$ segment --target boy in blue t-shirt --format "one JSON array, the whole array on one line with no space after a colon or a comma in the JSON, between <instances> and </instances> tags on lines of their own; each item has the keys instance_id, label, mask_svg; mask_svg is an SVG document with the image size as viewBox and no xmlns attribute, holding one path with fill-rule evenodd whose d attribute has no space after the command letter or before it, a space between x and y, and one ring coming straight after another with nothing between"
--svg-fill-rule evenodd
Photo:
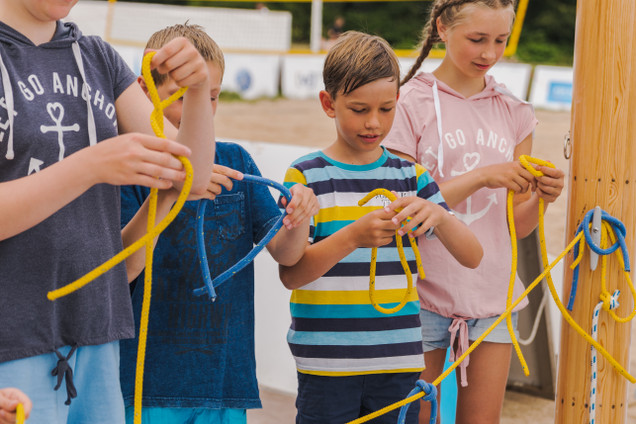
<instances>
[{"instance_id":1,"label":"boy in blue t-shirt","mask_svg":"<svg viewBox=\"0 0 636 424\"><path fill-rule=\"evenodd\" d=\"M341 36L326 57L323 73L325 89L319 93L324 112L336 122L337 138L328 148L297 159L286 172L285 183L288 187L303 185L313 189L320 202L320 209L312 224L310 243L301 260L294 265L280 267L281 280L286 287L294 290L291 299L292 324L288 334L288 342L298 368L297 424L343 424L401 400L412 390L424 366L417 290L405 291L405 279L394 239L396 229L401 236L416 237L427 232L435 234L460 263L473 268L480 264L482 247L466 226L449 212L437 185L424 168L393 155L380 145L392 126L399 87L399 66L396 56L387 43L379 37L351 31ZM378 247L374 302L370 299L369 264L372 247ZM393 191L399 198L392 202L380 194L361 207L357 203L377 187ZM398 414L397 410L377 418L374 422L395 423ZM417 401L409 410L407 422L416 423L419 409ZM414 271L415 256L409 247L405 252L411 271ZM404 307L393 312L385 309L393 308L404 300ZM410 222L400 226L410 216Z\"/></svg>"},{"instance_id":2,"label":"boy in blue t-shirt","mask_svg":"<svg viewBox=\"0 0 636 424\"><path fill-rule=\"evenodd\" d=\"M176 219L159 237L154 252L153 287L146 354L142 417L144 423L246 423L246 408L261 408L255 371L254 332L254 266L250 264L217 289L218 299L213 303L207 296L195 297L193 290L204 285L196 248L195 224L198 202L187 202ZM248 153L237 144L217 142L214 172L205 197L213 201L206 208L204 229L208 259L212 278L226 270L246 255L265 235L280 216L280 211L268 188L262 185L242 182L242 173L260 175L259 170ZM310 189L300 186L292 191L293 198L287 207L285 226L267 246L268 251L281 264L292 265L302 256L309 232L309 218L319 210L317 200ZM211 98L215 112L224 69L223 54L217 45L199 26L184 24L166 28L154 34L148 42L147 48L158 48L176 37L183 36L190 40L207 62L212 83ZM126 421L132 423L135 370L138 338L121 342L121 382L126 405ZM122 187L122 224L127 222L149 194L149 190L139 186ZM131 289L135 321L139 324L143 292L143 275ZM155 75L160 98L166 98L178 89L171 79ZM181 119L181 102L177 101L163 112L177 128ZM143 270L143 259L141 255L137 264L128 267L129 274L137 275ZM147 89L141 77L138 82Z\"/></svg>"}]
</instances>

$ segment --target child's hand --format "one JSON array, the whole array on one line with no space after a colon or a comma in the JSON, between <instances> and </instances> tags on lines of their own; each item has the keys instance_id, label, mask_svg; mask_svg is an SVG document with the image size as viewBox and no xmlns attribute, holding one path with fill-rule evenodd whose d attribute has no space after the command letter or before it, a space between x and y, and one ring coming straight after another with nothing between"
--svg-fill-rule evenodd
<instances>
[{"instance_id":1,"label":"child's hand","mask_svg":"<svg viewBox=\"0 0 636 424\"><path fill-rule=\"evenodd\" d=\"M179 87L184 87L197 88L208 83L208 70L205 61L190 41L183 37L177 37L167 43L157 51L151 61L151 69L155 69L160 73L169 75Z\"/></svg>"},{"instance_id":2,"label":"child's hand","mask_svg":"<svg viewBox=\"0 0 636 424\"><path fill-rule=\"evenodd\" d=\"M182 163L172 155L188 156L192 153L189 148L179 143L166 139L139 133L129 133L105 140L89 148L82 150L76 153L85 155L87 171L96 178L93 183L106 183L114 185L143 185L151 188L168 189L172 187L172 181L184 181L186 175Z\"/></svg>"},{"instance_id":3,"label":"child's hand","mask_svg":"<svg viewBox=\"0 0 636 424\"><path fill-rule=\"evenodd\" d=\"M399 224L395 224L392 220L396 214L392 211L388 212L384 209L377 209L361 217L347 227L351 231L353 231L352 237L356 240L357 247L379 247L391 243L395 236L395 231L399 228Z\"/></svg>"},{"instance_id":4,"label":"child's hand","mask_svg":"<svg viewBox=\"0 0 636 424\"><path fill-rule=\"evenodd\" d=\"M536 178L536 193L548 203L554 202L560 195L564 186L564 172L557 168L553 168L545 166L536 166L536 169L544 174L542 177Z\"/></svg>"},{"instance_id":5,"label":"child's hand","mask_svg":"<svg viewBox=\"0 0 636 424\"><path fill-rule=\"evenodd\" d=\"M0 390L0 424L14 424L16 421L16 408L19 402L24 406L25 418L28 418L32 407L31 400L21 390L14 388L5 388Z\"/></svg>"},{"instance_id":6,"label":"child's hand","mask_svg":"<svg viewBox=\"0 0 636 424\"><path fill-rule=\"evenodd\" d=\"M290 190L292 197L290 202L287 206L287 199L282 197L281 202L285 208L287 215L283 221L284 226L289 230L290 230L303 224L302 223L318 213L320 208L319 202L312 189L300 184L294 184Z\"/></svg>"},{"instance_id":7,"label":"child's hand","mask_svg":"<svg viewBox=\"0 0 636 424\"><path fill-rule=\"evenodd\" d=\"M518 161L512 161L483 167L478 169L482 178L484 179L484 187L495 189L504 187L517 193L525 193L530 187L534 188L536 181L533 175Z\"/></svg>"},{"instance_id":8,"label":"child's hand","mask_svg":"<svg viewBox=\"0 0 636 424\"><path fill-rule=\"evenodd\" d=\"M392 219L394 224L399 225L410 217L410 220L401 227L397 233L401 236L407 234L411 237L417 237L423 234L431 228L438 225L449 216L448 212L443 207L439 205L416 196L409 196L407 197L401 197L394 201L384 209L388 212L394 212L399 209L402 209ZM418 225L417 229L413 230Z\"/></svg>"},{"instance_id":9,"label":"child's hand","mask_svg":"<svg viewBox=\"0 0 636 424\"><path fill-rule=\"evenodd\" d=\"M191 194L187 200L198 200L204 198L211 200L214 200L222 191L224 187L228 191L232 190L233 184L232 180L243 180L243 174L241 172L225 166L215 164L213 167L213 171L205 193L201 195Z\"/></svg>"}]
</instances>

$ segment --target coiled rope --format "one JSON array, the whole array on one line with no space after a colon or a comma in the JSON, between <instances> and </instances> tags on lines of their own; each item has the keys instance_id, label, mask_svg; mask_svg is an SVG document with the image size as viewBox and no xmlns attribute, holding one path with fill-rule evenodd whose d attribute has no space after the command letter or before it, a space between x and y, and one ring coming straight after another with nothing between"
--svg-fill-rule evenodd
<instances>
[{"instance_id":1,"label":"coiled rope","mask_svg":"<svg viewBox=\"0 0 636 424\"><path fill-rule=\"evenodd\" d=\"M402 238L396 229L396 234L395 238L401 264L406 276L407 282L407 287L403 298L398 305L392 308L383 308L377 301L375 297L375 281L377 257L377 247L372 247L370 271L369 292L370 299L372 304L377 311L386 314L392 314L402 309L410 299L413 291L413 281L412 274L404 253ZM362 206L378 195L382 195L392 201L397 200L396 196L388 190L380 188L372 191L357 203ZM420 256L416 241L414 237L409 237L409 241L413 250L416 262L417 268L420 278L425 278ZM395 209L398 212L402 209Z\"/></svg>"}]
</instances>

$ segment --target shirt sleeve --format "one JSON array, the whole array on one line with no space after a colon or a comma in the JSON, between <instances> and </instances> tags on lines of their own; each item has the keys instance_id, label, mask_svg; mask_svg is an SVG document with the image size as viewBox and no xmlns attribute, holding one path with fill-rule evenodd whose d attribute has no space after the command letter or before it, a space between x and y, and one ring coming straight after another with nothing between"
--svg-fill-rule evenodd
<instances>
[{"instance_id":1,"label":"shirt sleeve","mask_svg":"<svg viewBox=\"0 0 636 424\"><path fill-rule=\"evenodd\" d=\"M430 201L439 205L450 211L450 210L443 197L438 185L427 170L421 164L415 164L417 179L417 196L426 200Z\"/></svg>"},{"instance_id":2,"label":"shirt sleeve","mask_svg":"<svg viewBox=\"0 0 636 424\"><path fill-rule=\"evenodd\" d=\"M421 125L418 119L418 114L412 109L411 105L413 102L414 93L412 90L407 92L402 93L397 103L395 116L393 124L389 133L382 143L386 148L406 154L417 160L417 146L421 136Z\"/></svg>"}]
</instances>

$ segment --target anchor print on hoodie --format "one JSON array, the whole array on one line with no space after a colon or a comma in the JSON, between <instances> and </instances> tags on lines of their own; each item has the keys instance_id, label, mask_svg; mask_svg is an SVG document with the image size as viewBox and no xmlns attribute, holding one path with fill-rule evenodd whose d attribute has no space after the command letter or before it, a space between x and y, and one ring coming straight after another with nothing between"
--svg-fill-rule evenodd
<instances>
[{"instance_id":1,"label":"anchor print on hoodie","mask_svg":"<svg viewBox=\"0 0 636 424\"><path fill-rule=\"evenodd\" d=\"M74 281L122 250L119 213L119 188L105 184L98 184L36 226L13 237L0 241L0 350L0 362L50 352L57 347L72 344L100 344L134 335L134 326L124 265L119 265L89 285L63 299L53 302L46 299L46 293ZM80 150L117 134L116 98L135 81L135 76L122 59L110 46L98 37L83 36L74 24L59 22L52 40L37 46L16 30L0 22L0 182L15 180L39 172ZM28 319L24 317L24 311L29 311Z\"/></svg>"},{"instance_id":2,"label":"anchor print on hoodie","mask_svg":"<svg viewBox=\"0 0 636 424\"><path fill-rule=\"evenodd\" d=\"M394 125L383 143L387 147L410 155L427 168L435 180L440 183L480 167L512 161L516 146L532 133L537 123L532 106L514 97L503 85L497 84L491 76L486 76L486 88L468 99L428 73L420 73L401 88ZM447 317L456 318L483 318L501 314L505 309L511 262L511 243L506 218L506 206L507 190L481 188L454 208L455 215L470 227L483 246L484 256L479 267L473 270L460 266L437 239L419 244L426 276L425 281L418 281L418 290L422 307ZM514 299L523 292L523 286L517 275L515 286ZM519 310L527 305L526 299L515 308Z\"/></svg>"}]
</instances>

